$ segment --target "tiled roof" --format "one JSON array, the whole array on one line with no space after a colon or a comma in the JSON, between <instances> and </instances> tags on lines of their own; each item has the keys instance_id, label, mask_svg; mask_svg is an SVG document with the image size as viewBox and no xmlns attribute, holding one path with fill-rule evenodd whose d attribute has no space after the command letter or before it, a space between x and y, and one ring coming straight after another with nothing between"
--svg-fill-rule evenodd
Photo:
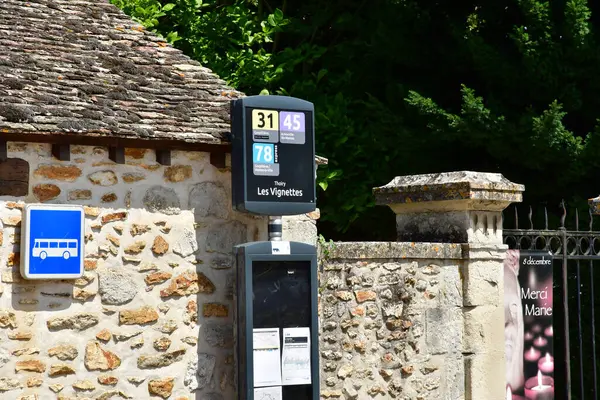
<instances>
[{"instance_id":1,"label":"tiled roof","mask_svg":"<svg viewBox=\"0 0 600 400\"><path fill-rule=\"evenodd\" d=\"M106 0L0 0L0 134L19 134L53 136L72 135L94 137L100 136L121 139L172 141L192 143L219 144L226 139L225 135L230 132L229 117L229 100L242 95L229 87L213 73L163 41L160 37L148 32Z\"/></svg>"}]
</instances>

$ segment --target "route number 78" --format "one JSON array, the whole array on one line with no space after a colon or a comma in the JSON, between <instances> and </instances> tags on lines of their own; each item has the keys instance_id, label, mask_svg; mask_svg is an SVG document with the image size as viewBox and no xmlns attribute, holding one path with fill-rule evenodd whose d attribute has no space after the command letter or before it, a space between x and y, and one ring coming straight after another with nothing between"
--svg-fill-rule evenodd
<instances>
[{"instance_id":1,"label":"route number 78","mask_svg":"<svg viewBox=\"0 0 600 400\"><path fill-rule=\"evenodd\" d=\"M274 144L262 144L254 143L253 146L253 163L261 163L272 164L274 160Z\"/></svg>"}]
</instances>

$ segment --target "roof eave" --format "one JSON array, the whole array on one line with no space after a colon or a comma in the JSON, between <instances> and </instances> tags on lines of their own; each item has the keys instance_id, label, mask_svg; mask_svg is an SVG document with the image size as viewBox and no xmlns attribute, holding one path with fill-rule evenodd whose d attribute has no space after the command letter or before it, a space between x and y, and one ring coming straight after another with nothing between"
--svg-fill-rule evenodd
<instances>
[{"instance_id":1,"label":"roof eave","mask_svg":"<svg viewBox=\"0 0 600 400\"><path fill-rule=\"evenodd\" d=\"M180 137L171 139L160 137L149 137L145 138L117 136L113 134L107 134L103 132L98 132L86 131L84 135L79 132L65 133L34 131L22 132L6 129L0 129L0 142L46 143L49 144L94 146L124 148L140 148L156 150L171 150L205 152L220 154L231 153L231 143L227 142L223 142L216 138L210 139L184 139ZM329 161L325 158L317 155L315 161L317 165L327 165Z\"/></svg>"}]
</instances>

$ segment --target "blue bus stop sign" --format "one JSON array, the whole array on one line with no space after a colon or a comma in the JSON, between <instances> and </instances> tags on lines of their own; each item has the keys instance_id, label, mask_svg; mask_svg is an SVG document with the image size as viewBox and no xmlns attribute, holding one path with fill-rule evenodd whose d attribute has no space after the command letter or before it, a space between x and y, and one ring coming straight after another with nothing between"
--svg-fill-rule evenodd
<instances>
[{"instance_id":1,"label":"blue bus stop sign","mask_svg":"<svg viewBox=\"0 0 600 400\"><path fill-rule=\"evenodd\" d=\"M84 265L84 226L85 216L83 207L75 205L50 205L32 204L25 207L22 225L21 254L21 275L27 279L77 279L83 275Z\"/></svg>"}]
</instances>

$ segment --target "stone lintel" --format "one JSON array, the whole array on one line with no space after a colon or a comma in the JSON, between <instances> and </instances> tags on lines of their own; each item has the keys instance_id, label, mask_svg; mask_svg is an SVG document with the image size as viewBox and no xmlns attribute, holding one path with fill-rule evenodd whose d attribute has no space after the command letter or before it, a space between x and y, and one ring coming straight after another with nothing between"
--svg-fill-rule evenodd
<instances>
[{"instance_id":1,"label":"stone lintel","mask_svg":"<svg viewBox=\"0 0 600 400\"><path fill-rule=\"evenodd\" d=\"M524 186L509 181L500 174L465 171L403 176L396 177L387 185L379 187L373 189L377 205L389 205L396 214L431 212L464 211L474 210L481 211L501 211L513 202L521 202Z\"/></svg>"},{"instance_id":2,"label":"stone lintel","mask_svg":"<svg viewBox=\"0 0 600 400\"><path fill-rule=\"evenodd\" d=\"M380 260L384 259L395 260L428 259L459 260L465 259L465 254L468 250L467 246L451 243L426 243L404 242L339 242L332 245L325 245L328 259L347 260Z\"/></svg>"}]
</instances>

